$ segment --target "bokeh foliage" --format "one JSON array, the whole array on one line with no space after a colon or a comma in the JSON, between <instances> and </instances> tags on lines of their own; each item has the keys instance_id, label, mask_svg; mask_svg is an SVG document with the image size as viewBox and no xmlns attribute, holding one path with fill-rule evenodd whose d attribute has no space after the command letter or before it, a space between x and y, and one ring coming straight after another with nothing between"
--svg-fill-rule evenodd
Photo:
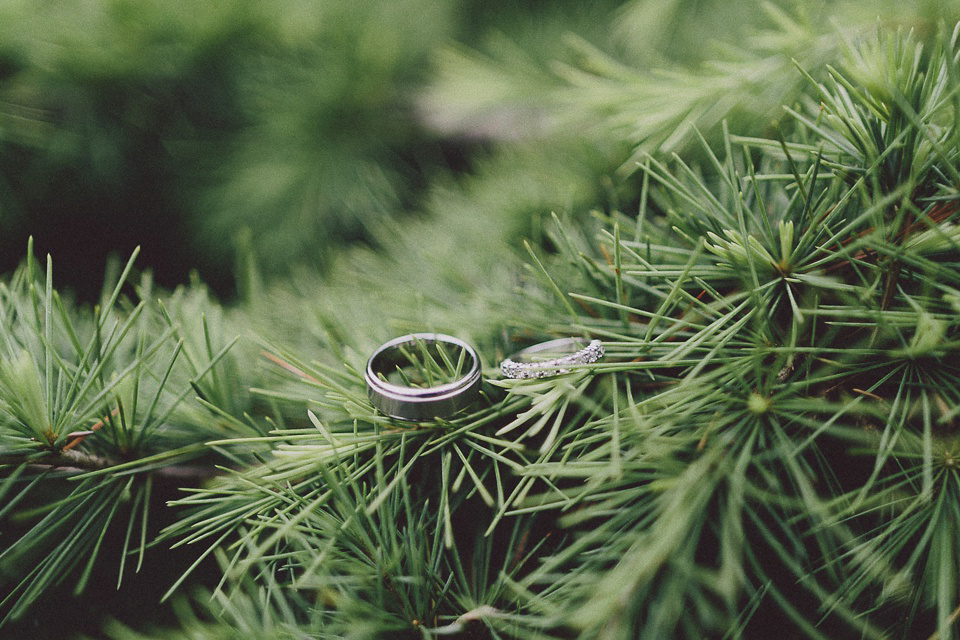
<instances>
[{"instance_id":1,"label":"bokeh foliage","mask_svg":"<svg viewBox=\"0 0 960 640\"><path fill-rule=\"evenodd\" d=\"M107 0L100 2L7 2L0 10L0 148L6 269L21 252L27 234L33 235L41 249L56 251L88 273L111 252L128 253L143 244L166 283L185 280L189 269L199 268L227 291L236 235L247 228L258 237L257 254L264 268L276 273L292 261L323 265L330 247L362 233L366 223L409 206L419 163L431 163L426 137L411 116L411 89L426 76L428 54L451 34L454 2L362 2L349 5L296 0L262 3L245 1L180 3ZM77 279L75 286L89 296L92 287Z\"/></svg>"}]
</instances>

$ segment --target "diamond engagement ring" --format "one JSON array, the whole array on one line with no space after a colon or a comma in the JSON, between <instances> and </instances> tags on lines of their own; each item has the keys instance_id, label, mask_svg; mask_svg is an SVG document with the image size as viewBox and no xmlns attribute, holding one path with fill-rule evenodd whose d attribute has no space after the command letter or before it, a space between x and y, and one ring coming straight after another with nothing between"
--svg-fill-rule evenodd
<instances>
[{"instance_id":1,"label":"diamond engagement ring","mask_svg":"<svg viewBox=\"0 0 960 640\"><path fill-rule=\"evenodd\" d=\"M368 360L364 375L368 388L368 396L372 405L387 416L410 421L423 421L451 416L470 405L478 396L481 383L480 361L476 351L466 343L448 335L433 333L416 333L399 337L382 344ZM457 376L453 381L442 382L444 373ZM404 369L412 369L409 375L404 373Z\"/></svg>"},{"instance_id":2,"label":"diamond engagement ring","mask_svg":"<svg viewBox=\"0 0 960 640\"><path fill-rule=\"evenodd\" d=\"M566 366L594 363L604 355L604 348L599 340L591 340L586 347L582 347L584 341L577 338L562 338L537 344L522 350L502 361L500 368L505 377L517 379L544 378L571 372ZM556 353L567 353L557 358Z\"/></svg>"}]
</instances>

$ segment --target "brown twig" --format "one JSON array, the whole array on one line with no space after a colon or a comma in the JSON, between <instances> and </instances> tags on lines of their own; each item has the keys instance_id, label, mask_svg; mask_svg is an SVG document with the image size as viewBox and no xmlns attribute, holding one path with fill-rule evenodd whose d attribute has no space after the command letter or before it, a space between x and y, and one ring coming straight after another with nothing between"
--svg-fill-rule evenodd
<instances>
[{"instance_id":1,"label":"brown twig","mask_svg":"<svg viewBox=\"0 0 960 640\"><path fill-rule=\"evenodd\" d=\"M65 452L71 449L84 441L87 437L91 435L101 428L104 424L104 420L101 420L94 424L88 430L76 431L71 433L66 436L71 440L61 449ZM115 416L119 411L119 407L110 411L110 416Z\"/></svg>"},{"instance_id":2,"label":"brown twig","mask_svg":"<svg viewBox=\"0 0 960 640\"><path fill-rule=\"evenodd\" d=\"M18 466L22 464L41 470L55 470L71 475L104 470L118 465L118 463L105 457L75 450L64 450L59 453L38 457L32 455L12 455L0 456L0 466L9 465ZM135 473L142 474L149 474L153 477L195 483L220 475L221 471L211 465L181 465L173 464Z\"/></svg>"}]
</instances>

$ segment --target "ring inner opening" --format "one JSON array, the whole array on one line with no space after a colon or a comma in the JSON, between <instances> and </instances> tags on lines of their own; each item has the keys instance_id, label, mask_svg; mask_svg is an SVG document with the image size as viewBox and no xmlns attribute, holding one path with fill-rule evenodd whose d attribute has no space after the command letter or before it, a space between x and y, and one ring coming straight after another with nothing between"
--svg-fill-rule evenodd
<instances>
[{"instance_id":1,"label":"ring inner opening","mask_svg":"<svg viewBox=\"0 0 960 640\"><path fill-rule=\"evenodd\" d=\"M511 358L513 361L525 364L532 364L544 362L571 355L580 351L586 348L587 342L569 342L565 344L550 345L542 349L530 348L520 352Z\"/></svg>"},{"instance_id":2,"label":"ring inner opening","mask_svg":"<svg viewBox=\"0 0 960 640\"><path fill-rule=\"evenodd\" d=\"M466 349L454 344L416 339L396 346L381 353L373 363L373 371L381 380L396 386L412 388L431 388L451 383L464 377L470 369L470 357Z\"/></svg>"}]
</instances>

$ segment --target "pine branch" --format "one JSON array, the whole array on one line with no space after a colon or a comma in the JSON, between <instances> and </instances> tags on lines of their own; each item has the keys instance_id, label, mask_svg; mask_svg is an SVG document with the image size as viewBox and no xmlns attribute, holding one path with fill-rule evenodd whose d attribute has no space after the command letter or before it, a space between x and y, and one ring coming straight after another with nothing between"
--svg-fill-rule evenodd
<instances>
[{"instance_id":1,"label":"pine branch","mask_svg":"<svg viewBox=\"0 0 960 640\"><path fill-rule=\"evenodd\" d=\"M108 471L120 463L105 457L77 450L70 450L55 454L48 454L38 459L36 455L0 455L0 466L16 468L23 465L32 470L41 472L52 471L69 475L79 475L94 471ZM175 482L182 482L184 486L191 486L218 476L224 473L213 464L202 465L172 464L148 469L137 474L143 473Z\"/></svg>"}]
</instances>

